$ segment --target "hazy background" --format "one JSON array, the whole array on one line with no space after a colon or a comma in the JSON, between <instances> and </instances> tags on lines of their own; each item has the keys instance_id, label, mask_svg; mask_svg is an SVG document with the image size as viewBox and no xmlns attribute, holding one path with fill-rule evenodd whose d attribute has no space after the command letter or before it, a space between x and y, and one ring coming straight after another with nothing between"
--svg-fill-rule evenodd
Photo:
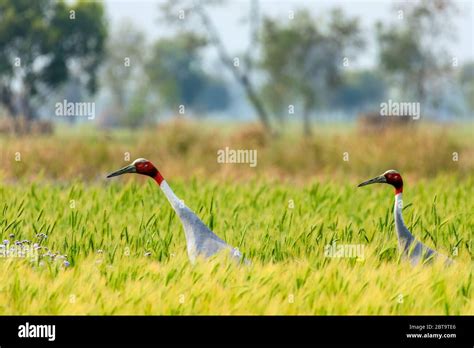
<instances>
[{"instance_id":1,"label":"hazy background","mask_svg":"<svg viewBox=\"0 0 474 348\"><path fill-rule=\"evenodd\" d=\"M22 67L13 66L14 57L20 57L28 45L28 40L50 40L37 34L15 32L13 23L4 22L3 58L8 62L3 71L3 103L9 114L62 122L66 119L55 116L55 105L63 100L94 103L96 117L71 117L66 120L70 123L86 122L101 127L120 126L133 127L165 120L178 115L204 118L236 120L263 120L283 122L301 120L305 123L354 120L358 116L379 111L380 103L392 100L419 102L425 117L432 120L465 119L472 115L474 57L473 40L474 6L471 1L268 1L156 1L57 2L57 9L46 0L39 3L66 18L64 23L54 23L26 2L1 2L5 13L10 9L20 18L23 11L40 25L57 25L58 46L82 42L86 51L57 53L57 62L51 62L47 68L37 69L49 59L45 46L22 61ZM336 33L331 23L331 12L336 9L346 32ZM67 19L76 25L74 31L90 30L80 38L66 32ZM12 50L15 35L26 39L17 53ZM199 4L214 31L204 24L195 4ZM274 34L279 40L269 39L269 22L274 24ZM78 11L78 19L67 18L70 10ZM95 62L85 67L77 68L89 59ZM288 41L284 38L285 30L294 37ZM226 63L215 37L225 51ZM239 67L232 66L233 59L239 59ZM26 72L28 64L35 67L32 72ZM89 80L94 80L94 89L87 85ZM250 83L250 89L242 84L244 79ZM181 9L185 17L177 21ZM292 105L293 113L289 113L288 105ZM293 21L289 17L291 13L296 14ZM99 38L99 43L87 44ZM400 10L406 16L400 19Z\"/></svg>"},{"instance_id":2,"label":"hazy background","mask_svg":"<svg viewBox=\"0 0 474 348\"><path fill-rule=\"evenodd\" d=\"M299 0L288 1L280 0L261 0L261 14L279 18L283 21L287 20L289 11L304 8L316 16L323 16L333 7L342 7L348 15L359 17L363 28L370 33L373 28L374 23L380 20L391 20L393 16L393 7L398 4L409 3L409 1L379 0L380 1L350 0L317 1ZM111 28L117 28L123 20L133 21L135 25L143 31L150 40L170 35L166 26L159 23L157 5L164 1L152 0L142 1L110 0L104 0L105 8ZM234 0L223 4L217 9L212 9L210 12L223 37L231 50L236 52L244 50L248 44L248 34L240 19L247 15L250 1L246 0ZM453 1L459 8L459 13L454 24L457 34L457 39L451 42L453 51L464 61L474 60L473 38L474 28L473 16L474 6L472 1ZM376 65L376 48L372 38L369 46L360 56L354 67L367 67Z\"/></svg>"},{"instance_id":3,"label":"hazy background","mask_svg":"<svg viewBox=\"0 0 474 348\"><path fill-rule=\"evenodd\" d=\"M394 1L390 0L370 1L349 0L345 1L309 1L305 0L283 1L261 0L259 4L259 16L264 17L269 17L277 19L283 23L288 22L288 14L299 9L305 9L316 18L324 18L334 8L342 8L348 16L358 17L366 42L366 47L360 51L347 69L372 69L377 67L379 52L374 31L374 26L378 21L389 22L394 20L397 9L408 5L411 1ZM159 19L157 6L165 1L137 1L132 3L125 1L107 0L105 9L112 31L126 21L132 22L145 34L146 40L151 41L172 36L175 30ZM247 17L251 1L235 0L226 2L215 8L210 8L209 13L229 51L237 55L245 51L250 45L248 22ZM474 4L470 1L453 1L458 9L458 13L453 17L452 28L454 35L454 40L449 40L445 45L453 56L458 57L461 62L472 62L474 58L473 40L474 26ZM255 114L238 85L232 85L232 78L226 74L232 95L231 103L225 111L232 114L232 119L255 119ZM206 64L211 70L219 67L219 62L215 50L211 47L205 49L203 53L207 60ZM337 115L343 118L353 115ZM255 54L258 55L258 47L255 47Z\"/></svg>"},{"instance_id":4,"label":"hazy background","mask_svg":"<svg viewBox=\"0 0 474 348\"><path fill-rule=\"evenodd\" d=\"M157 159L166 166L166 173L181 176L206 174L224 177L284 176L306 180L314 176L353 175L363 177L392 167L412 176L432 176L446 172L463 175L474 169L474 52L473 47L474 5L473 1L267 1L263 0L239 1L56 1L0 0L0 155L6 164L2 171L7 178L46 176L58 180L76 177L99 178L119 162L129 162L138 157ZM258 150L258 164L254 169L245 164L221 164L216 162L216 152L228 148ZM384 105L400 106L409 103L420 110L389 111L391 116L383 116ZM72 158L68 167L57 163L55 158Z\"/></svg>"}]
</instances>

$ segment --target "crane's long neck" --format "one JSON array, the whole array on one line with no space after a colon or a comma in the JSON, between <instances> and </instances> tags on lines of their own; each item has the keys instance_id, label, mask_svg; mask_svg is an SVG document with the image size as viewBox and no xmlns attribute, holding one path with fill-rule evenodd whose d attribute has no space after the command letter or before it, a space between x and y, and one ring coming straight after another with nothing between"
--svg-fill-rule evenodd
<instances>
[{"instance_id":1,"label":"crane's long neck","mask_svg":"<svg viewBox=\"0 0 474 348\"><path fill-rule=\"evenodd\" d=\"M183 201L178 198L173 191L166 181L164 179L160 172L155 168L155 172L151 175L152 177L160 187L163 192L173 208L180 216L180 211L184 206L184 205Z\"/></svg>"},{"instance_id":2,"label":"crane's long neck","mask_svg":"<svg viewBox=\"0 0 474 348\"><path fill-rule=\"evenodd\" d=\"M184 205L183 201L179 199L165 180L161 180L160 187L163 192L171 205L176 212L180 215L180 211L184 206Z\"/></svg>"},{"instance_id":3,"label":"crane's long neck","mask_svg":"<svg viewBox=\"0 0 474 348\"><path fill-rule=\"evenodd\" d=\"M409 231L404 222L402 214L403 207L402 192L399 192L395 194L394 216L395 220L395 226L398 237L399 244L404 245L408 242L412 241L414 237L412 235Z\"/></svg>"},{"instance_id":4,"label":"crane's long neck","mask_svg":"<svg viewBox=\"0 0 474 348\"><path fill-rule=\"evenodd\" d=\"M199 222L202 223L189 208L185 205L183 201L178 198L165 180L161 180L160 187L166 197L180 219L182 224L186 239L188 254L192 262L195 258L196 248L196 242L199 238L197 233L201 230L198 229L190 228L191 225L195 225Z\"/></svg>"}]
</instances>

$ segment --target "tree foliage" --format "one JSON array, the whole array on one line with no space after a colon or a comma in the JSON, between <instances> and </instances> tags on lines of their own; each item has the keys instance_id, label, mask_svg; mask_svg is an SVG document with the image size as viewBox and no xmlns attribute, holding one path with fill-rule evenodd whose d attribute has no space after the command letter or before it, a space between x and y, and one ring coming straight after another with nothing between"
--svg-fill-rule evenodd
<instances>
[{"instance_id":1,"label":"tree foliage","mask_svg":"<svg viewBox=\"0 0 474 348\"><path fill-rule=\"evenodd\" d=\"M356 19L346 18L341 10L335 9L331 14L328 22L316 21L306 10L301 10L295 13L294 18L285 23L277 19L268 18L264 19L262 38L262 55L261 66L267 74L267 81L263 88L263 93L269 105L273 105L274 112L284 113L289 104L299 106L304 120L304 130L306 134L310 134L309 121L309 114L318 106L323 106L328 99L329 95L342 81L341 77L345 58L349 59L352 52L363 46L363 41L360 35L359 25Z\"/></svg>"},{"instance_id":2,"label":"tree foliage","mask_svg":"<svg viewBox=\"0 0 474 348\"><path fill-rule=\"evenodd\" d=\"M21 113L30 118L34 117L35 113L30 104L30 99L36 96L43 97L50 90L54 89L73 76L77 77L81 83L85 85L90 92L94 93L97 88L96 71L103 58L103 45L107 33L103 7L102 3L85 1L79 1L72 4L61 1L39 0L35 1L23 0L0 0L0 101L9 111L13 116ZM15 99L19 100L20 107L16 106Z\"/></svg>"},{"instance_id":3,"label":"tree foliage","mask_svg":"<svg viewBox=\"0 0 474 348\"><path fill-rule=\"evenodd\" d=\"M256 49L258 41L259 13L259 0L251 0L249 3L249 14L246 18L250 24L249 29L250 38L248 49L243 55L242 64L239 63L238 67L234 65L234 60L230 54L227 46L213 20L209 13L209 9L214 6L223 4L227 1L221 0L204 0L193 2L185 0L169 0L160 5L164 15L164 20L180 28L186 27L200 33L207 39L208 44L215 49L222 64L232 75L237 83L241 86L265 129L273 134L270 118L266 106L260 96L253 80L253 66L254 61L252 52Z\"/></svg>"},{"instance_id":4,"label":"tree foliage","mask_svg":"<svg viewBox=\"0 0 474 348\"><path fill-rule=\"evenodd\" d=\"M145 40L145 35L139 30L128 20L119 24L117 30L113 31L108 38L106 45L106 58L101 77L102 83L107 90L111 95L112 99L111 106L107 112L112 114L114 118L113 121L106 117L105 123L112 125L122 124L131 127L136 127L143 123L146 118L149 104L146 86L149 82L146 76L144 67L146 59L147 46Z\"/></svg>"},{"instance_id":5,"label":"tree foliage","mask_svg":"<svg viewBox=\"0 0 474 348\"><path fill-rule=\"evenodd\" d=\"M446 73L449 69L449 57L447 47L451 23L450 18L457 9L452 2L445 0L430 1L426 0L421 0L409 3L403 7L394 9L397 19L395 23L388 24L378 23L376 28L379 47L379 62L383 71L397 88L401 97L413 96L421 102L425 102L429 90L434 93L433 87Z\"/></svg>"},{"instance_id":6,"label":"tree foliage","mask_svg":"<svg viewBox=\"0 0 474 348\"><path fill-rule=\"evenodd\" d=\"M335 109L359 112L368 109L376 107L378 108L381 100L385 97L387 86L380 74L372 70L364 70L360 71L356 71L345 74L342 82L336 89L334 94L330 100L330 107Z\"/></svg>"},{"instance_id":7,"label":"tree foliage","mask_svg":"<svg viewBox=\"0 0 474 348\"><path fill-rule=\"evenodd\" d=\"M180 104L198 111L224 109L228 104L229 100L227 88L217 77L208 73L204 67L200 51L208 44L205 39L197 35L189 33L180 33L173 37L161 39L154 44L151 50L151 55L146 64L146 74L152 87L157 89L164 106L177 111Z\"/></svg>"}]
</instances>

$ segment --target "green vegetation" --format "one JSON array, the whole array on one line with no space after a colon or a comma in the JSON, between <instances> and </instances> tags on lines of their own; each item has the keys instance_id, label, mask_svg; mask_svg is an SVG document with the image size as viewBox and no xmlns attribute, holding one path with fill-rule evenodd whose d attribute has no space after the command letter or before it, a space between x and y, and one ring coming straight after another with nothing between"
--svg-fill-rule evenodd
<instances>
[{"instance_id":1,"label":"green vegetation","mask_svg":"<svg viewBox=\"0 0 474 348\"><path fill-rule=\"evenodd\" d=\"M294 139L290 133L272 141L254 128L244 129L223 128L219 134L211 126L202 126L197 133L195 124L173 123L164 126L154 133L122 133L81 135L63 130L63 137L25 138L2 138L1 153L5 158L0 187L0 240L37 242L58 255L54 261L47 255L36 261L18 258L0 258L0 314L469 314L474 312L472 295L474 208L474 179L472 168L472 143L468 135L451 129L418 129L402 143L394 144L398 130L392 129L390 133L361 136L349 129L326 132L311 142ZM251 266L238 265L222 257L191 265L187 258L184 234L178 218L155 183L145 177L128 175L114 180L105 180L104 174L121 166L125 151L130 151L132 158L146 156L159 167L176 193L220 236L243 252L252 262ZM405 179L405 221L416 237L426 244L455 259L457 263L448 268L438 265L413 268L399 257L392 215L393 189L382 185L364 189L357 189L355 184L392 167L400 170ZM258 148L258 164L255 169L242 164L216 164L214 148ZM363 257L341 258L325 257L325 246L337 244L363 246ZM343 147L351 154L348 163L342 160ZM452 151L459 151L459 162L452 164ZM22 161L14 162L15 152L21 152ZM60 255L65 255L70 265L66 267ZM36 236L42 233L48 236L41 241Z\"/></svg>"},{"instance_id":2,"label":"green vegetation","mask_svg":"<svg viewBox=\"0 0 474 348\"><path fill-rule=\"evenodd\" d=\"M198 178L187 181L169 180L175 191L214 231L241 250L253 262L250 267L237 265L225 259L217 259L192 265L188 262L184 235L179 221L158 188L151 180L146 182L135 176L134 181L124 185L120 180L102 185L86 186L80 183L69 185L34 184L30 186L2 185L0 189L1 210L0 237L7 240L12 232L15 239L35 241L38 233L48 234L41 246L66 255L71 264L67 269L61 260L51 261L46 256L40 263L19 259L5 259L0 261L0 314L324 314L473 314L472 287L472 232L474 228L473 176L455 184L449 176L407 186L405 217L408 226L427 244L448 255L457 247L456 265L448 269L440 265L412 268L406 262L399 260L391 210L393 203L392 190L382 186L368 190L357 189L353 184L334 182L310 182L300 187L277 182L251 181L237 185ZM360 244L364 246L364 259L324 257L324 247L334 241L338 244Z\"/></svg>"},{"instance_id":3,"label":"green vegetation","mask_svg":"<svg viewBox=\"0 0 474 348\"><path fill-rule=\"evenodd\" d=\"M61 1L40 0L33 2L26 0L0 0L0 105L6 109L11 117L18 117L22 115L28 119L37 118L38 103L31 103L36 96L42 103L51 98L51 90L60 87L69 80L93 94L97 89L97 71L104 57L104 42L107 36L107 24L105 20L103 4L96 2L78 1L72 5ZM22 87L18 92L18 85Z\"/></svg>"}]
</instances>

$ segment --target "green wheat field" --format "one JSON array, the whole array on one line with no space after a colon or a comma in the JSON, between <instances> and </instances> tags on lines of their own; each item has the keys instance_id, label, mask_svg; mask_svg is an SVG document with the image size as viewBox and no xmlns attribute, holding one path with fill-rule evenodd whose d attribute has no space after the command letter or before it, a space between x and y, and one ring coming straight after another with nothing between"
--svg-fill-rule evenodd
<instances>
[{"instance_id":1,"label":"green wheat field","mask_svg":"<svg viewBox=\"0 0 474 348\"><path fill-rule=\"evenodd\" d=\"M217 174L205 176L206 170L189 164L201 149L184 150L162 137L156 141L169 143L167 153L158 145L155 153L143 153L158 166L174 191L215 233L242 252L252 265L240 265L223 256L191 265L187 259L185 238L180 221L155 183L147 178L131 175L112 180L105 180L105 174L122 166L124 161L112 158L113 146L96 148L98 155L105 163L88 178L85 174L74 179L69 169L64 169L61 181L61 168L73 168L86 173L89 164L73 155L80 138L62 139L2 139L1 155L11 159L0 175L0 237L4 244L3 252L19 241L32 250L34 243L40 257L0 257L0 314L167 314L251 314L368 315L377 314L452 314L474 314L473 287L474 175L469 163L461 170L438 170L436 175L414 175L415 170L407 172L404 197L404 220L417 239L456 260L451 268L438 264L414 267L399 257L393 219L393 189L385 185L357 188L356 183L382 173L390 163L403 173L400 162L382 163L379 169L348 170L345 163L332 164L328 161L318 174L293 180L291 166L285 170L263 158L259 159L260 170L279 175L244 175L251 169L239 167L245 178L239 180L226 172L235 170L228 165ZM364 249L361 257L327 257L324 246L333 245L360 245ZM451 154L451 147L458 148L463 155L473 150L468 138L455 135L444 142L440 140L436 149ZM329 142L320 137L310 149L339 152L340 142ZM173 177L166 174L180 171L169 157L177 155L171 151L181 151L183 159L176 159L183 168L192 168L187 175ZM433 154L420 152L418 164L445 167ZM269 157L283 146L263 143L259 155ZM80 153L94 152L93 147L101 141L93 138L86 142ZM16 148L24 157L17 169L13 158ZM378 152L387 141L377 134L368 142L379 141ZM109 142L126 145L128 140L112 135ZM310 162L315 155L309 150L302 155ZM429 147L430 142L420 136L415 139ZM280 152L278 163L285 163L285 154ZM132 152L136 153L145 142L135 146ZM293 163L303 163L303 158L294 158ZM360 148L370 147L358 139ZM310 171L301 164L301 172ZM37 167L48 168L38 172ZM354 157L367 155L354 153Z\"/></svg>"}]
</instances>

